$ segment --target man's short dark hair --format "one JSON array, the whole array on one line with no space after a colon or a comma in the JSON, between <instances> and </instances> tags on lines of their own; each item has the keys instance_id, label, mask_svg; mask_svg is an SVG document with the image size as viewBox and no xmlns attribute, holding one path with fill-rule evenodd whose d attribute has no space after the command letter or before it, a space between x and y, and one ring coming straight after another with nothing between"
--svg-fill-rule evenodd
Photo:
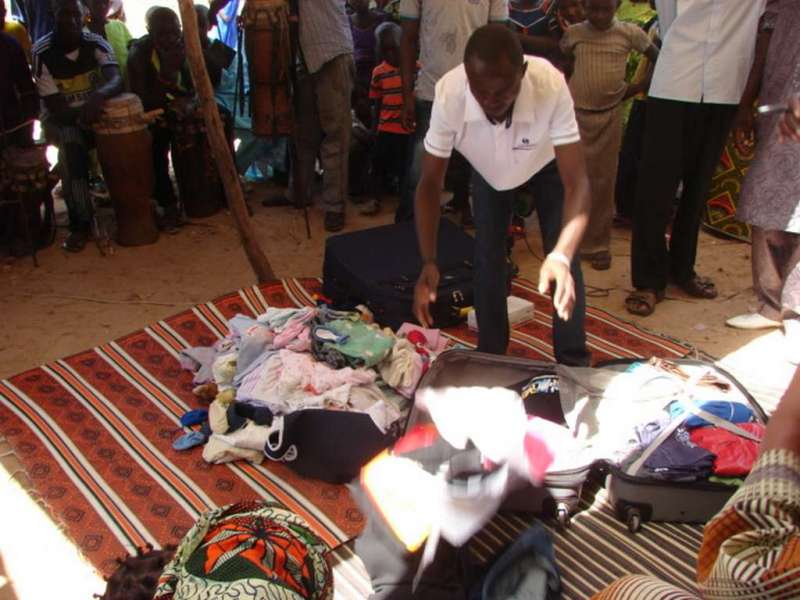
<instances>
[{"instance_id":1,"label":"man's short dark hair","mask_svg":"<svg viewBox=\"0 0 800 600\"><path fill-rule=\"evenodd\" d=\"M49 4L51 12L54 15L58 13L64 5L76 3L80 9L84 9L84 3L80 0L51 0Z\"/></svg>"},{"instance_id":2,"label":"man's short dark hair","mask_svg":"<svg viewBox=\"0 0 800 600\"><path fill-rule=\"evenodd\" d=\"M466 46L464 56L464 63L468 64L471 60L477 60L483 63L493 65L505 61L514 66L522 66L524 62L523 50L517 35L504 25L496 24L490 24L478 28L469 39Z\"/></svg>"},{"instance_id":3,"label":"man's short dark hair","mask_svg":"<svg viewBox=\"0 0 800 600\"><path fill-rule=\"evenodd\" d=\"M180 24L180 20L177 14L170 8L161 6L157 6L150 9L146 15L146 24L149 31L154 25L167 20L174 21Z\"/></svg>"}]
</instances>

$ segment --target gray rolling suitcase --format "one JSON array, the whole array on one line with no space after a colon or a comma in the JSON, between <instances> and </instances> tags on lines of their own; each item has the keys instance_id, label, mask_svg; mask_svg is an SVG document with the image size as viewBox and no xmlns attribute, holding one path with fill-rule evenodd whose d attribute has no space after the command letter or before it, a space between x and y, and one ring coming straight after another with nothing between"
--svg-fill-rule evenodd
<instances>
[{"instance_id":1,"label":"gray rolling suitcase","mask_svg":"<svg viewBox=\"0 0 800 600\"><path fill-rule=\"evenodd\" d=\"M420 382L419 389L454 386L472 386L505 387L519 391L535 377L555 377L555 363L481 353L464 350L451 350L440 355ZM594 465L586 464L573 469L548 473L542 488L525 487L511 494L502 507L507 510L536 513L557 518L560 525L568 526L572 514L577 510L582 488ZM563 424L563 416L557 394L553 394L552 402L544 402L537 406L525 405L528 414ZM427 422L427 415L413 408L409 418L408 427Z\"/></svg>"},{"instance_id":2,"label":"gray rolling suitcase","mask_svg":"<svg viewBox=\"0 0 800 600\"><path fill-rule=\"evenodd\" d=\"M645 476L633 476L618 466L609 464L605 483L610 501L619 519L626 523L631 533L635 533L646 521L704 524L720 511L736 489L730 486L708 481L699 481L687 483L658 481ZM720 367L704 361L684 359L673 361L682 367L710 369L716 377L730 384L729 399L748 405L752 409L756 422L766 425L767 415L752 395L729 373ZM604 363L603 367L613 368L628 365L635 361L624 360Z\"/></svg>"}]
</instances>

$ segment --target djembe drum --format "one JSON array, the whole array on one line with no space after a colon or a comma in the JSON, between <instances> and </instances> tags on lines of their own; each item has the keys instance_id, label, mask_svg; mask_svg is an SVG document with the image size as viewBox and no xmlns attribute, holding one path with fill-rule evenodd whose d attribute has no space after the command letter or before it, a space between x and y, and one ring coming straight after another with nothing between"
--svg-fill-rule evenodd
<instances>
[{"instance_id":1,"label":"djembe drum","mask_svg":"<svg viewBox=\"0 0 800 600\"><path fill-rule=\"evenodd\" d=\"M44 146L21 147L11 146L4 150L0 156L0 213L7 226L11 225L10 230L5 233L11 236L24 235L24 241L34 258L36 249L52 241L53 228L52 201L50 196L52 184L48 176L48 165ZM45 223L42 222L42 206L48 209Z\"/></svg>"},{"instance_id":2,"label":"djembe drum","mask_svg":"<svg viewBox=\"0 0 800 600\"><path fill-rule=\"evenodd\" d=\"M196 101L186 103L175 103L167 109L167 121L172 134L172 159L181 203L187 216L191 218L202 218L209 217L217 213L225 203L225 192L219 172L210 150L205 123L199 105Z\"/></svg>"},{"instance_id":3,"label":"djembe drum","mask_svg":"<svg viewBox=\"0 0 800 600\"><path fill-rule=\"evenodd\" d=\"M117 228L116 241L123 246L137 246L151 244L158 240L159 234L155 219L153 194L154 180L151 136L148 130L148 122L152 119L145 114L140 98L133 94L122 94L106 101L103 116L94 126L98 156L115 212Z\"/></svg>"},{"instance_id":4,"label":"djembe drum","mask_svg":"<svg viewBox=\"0 0 800 600\"><path fill-rule=\"evenodd\" d=\"M247 0L242 15L245 32L245 50L249 64L250 98L254 134L258 136L282 136L291 135L293 128L290 88L291 60L291 42L289 22L289 6L287 0Z\"/></svg>"}]
</instances>

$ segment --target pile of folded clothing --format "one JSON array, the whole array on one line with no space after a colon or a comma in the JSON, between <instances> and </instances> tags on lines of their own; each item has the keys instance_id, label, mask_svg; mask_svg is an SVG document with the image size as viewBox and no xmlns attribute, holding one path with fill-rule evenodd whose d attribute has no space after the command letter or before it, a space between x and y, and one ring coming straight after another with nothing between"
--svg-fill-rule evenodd
<instances>
[{"instance_id":1,"label":"pile of folded clothing","mask_svg":"<svg viewBox=\"0 0 800 600\"><path fill-rule=\"evenodd\" d=\"M181 352L182 367L194 372L195 395L210 403L207 409L190 411L181 422L187 426L200 425L175 441L174 448L183 450L204 444L203 458L212 464L244 459L259 464L265 457L291 462L293 450L283 442L289 437L289 424L297 425L299 415L313 413L322 418L330 418L333 412L363 415L378 438L386 438L387 445L402 431L418 382L448 342L440 332L407 324L395 333L369 322L363 313L333 310L324 305L317 307L291 308L271 308L256 318L237 315L228 321L229 334L211 347L191 348ZM336 443L344 444L358 441L343 439Z\"/></svg>"}]
</instances>

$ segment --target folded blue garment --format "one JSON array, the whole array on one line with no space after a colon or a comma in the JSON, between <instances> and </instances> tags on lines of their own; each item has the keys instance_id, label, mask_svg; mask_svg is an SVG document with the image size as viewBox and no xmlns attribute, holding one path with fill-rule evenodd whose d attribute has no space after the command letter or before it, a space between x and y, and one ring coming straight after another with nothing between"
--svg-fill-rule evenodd
<instances>
[{"instance_id":1,"label":"folded blue garment","mask_svg":"<svg viewBox=\"0 0 800 600\"><path fill-rule=\"evenodd\" d=\"M724 401L695 401L694 405L706 412L719 417L732 423L744 423L752 421L754 416L751 408L744 404L736 402ZM702 418L698 416L693 415L686 418L685 425L688 428L692 428L713 425ZM672 418L676 418L682 415L685 411L682 405L676 402L669 406Z\"/></svg>"},{"instance_id":2,"label":"folded blue garment","mask_svg":"<svg viewBox=\"0 0 800 600\"><path fill-rule=\"evenodd\" d=\"M194 425L200 424L208 420L208 409L197 409L186 412L180 419L181 426L186 427L190 427Z\"/></svg>"},{"instance_id":3,"label":"folded blue garment","mask_svg":"<svg viewBox=\"0 0 800 600\"><path fill-rule=\"evenodd\" d=\"M208 436L201 431L192 431L185 434L179 438L173 441L172 448L178 451L184 451L203 444L208 440Z\"/></svg>"}]
</instances>

